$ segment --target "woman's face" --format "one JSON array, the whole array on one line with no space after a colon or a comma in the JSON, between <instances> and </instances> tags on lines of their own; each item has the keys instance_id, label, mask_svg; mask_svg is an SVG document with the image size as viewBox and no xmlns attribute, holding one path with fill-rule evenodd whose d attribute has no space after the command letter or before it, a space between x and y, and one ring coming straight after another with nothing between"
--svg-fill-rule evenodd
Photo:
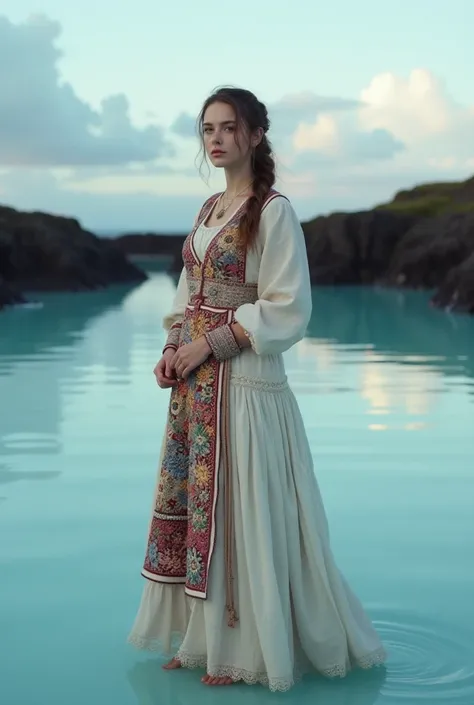
<instances>
[{"instance_id":1,"label":"woman's face","mask_svg":"<svg viewBox=\"0 0 474 705\"><path fill-rule=\"evenodd\" d=\"M214 102L206 109L203 122L203 133L205 150L212 164L217 167L234 167L250 159L252 147L248 132L236 124L236 118L233 108L225 102Z\"/></svg>"}]
</instances>

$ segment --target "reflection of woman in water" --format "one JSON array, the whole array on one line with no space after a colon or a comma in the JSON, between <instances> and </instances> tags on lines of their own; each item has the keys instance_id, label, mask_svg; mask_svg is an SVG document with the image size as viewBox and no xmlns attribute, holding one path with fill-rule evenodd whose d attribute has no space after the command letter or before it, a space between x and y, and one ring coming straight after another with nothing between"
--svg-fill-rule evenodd
<instances>
[{"instance_id":1,"label":"reflection of woman in water","mask_svg":"<svg viewBox=\"0 0 474 705\"><path fill-rule=\"evenodd\" d=\"M249 91L222 88L205 102L199 121L204 150L214 165L225 169L227 189L205 202L183 249L184 265L172 309L164 321L169 336L155 373L159 386L172 389L143 575L147 578L140 607L129 640L139 647L169 651L174 635L182 640L176 655L164 668L205 666L204 683L222 686L237 681L266 684L273 690L287 690L301 671L314 670L329 676L344 676L353 665L367 668L384 661L384 650L364 610L337 569L330 548L326 519L300 412L285 375L282 353L303 337L311 314L311 293L304 237L290 202L274 190L274 162L266 134L269 126L266 108Z\"/></svg>"}]
</instances>

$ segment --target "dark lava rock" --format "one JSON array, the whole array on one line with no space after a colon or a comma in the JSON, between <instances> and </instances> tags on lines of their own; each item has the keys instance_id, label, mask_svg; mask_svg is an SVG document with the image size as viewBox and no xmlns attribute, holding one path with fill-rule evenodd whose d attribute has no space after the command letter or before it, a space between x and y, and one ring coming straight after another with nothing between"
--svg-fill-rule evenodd
<instances>
[{"instance_id":1,"label":"dark lava rock","mask_svg":"<svg viewBox=\"0 0 474 705\"><path fill-rule=\"evenodd\" d=\"M450 271L434 296L433 295L432 301L436 306L459 312L474 314L474 251L464 262Z\"/></svg>"},{"instance_id":2,"label":"dark lava rock","mask_svg":"<svg viewBox=\"0 0 474 705\"><path fill-rule=\"evenodd\" d=\"M440 286L445 280L447 275L453 268L457 267L474 252L474 214L454 214L422 219L411 228L399 242L390 263L388 278L389 283L415 288L434 288Z\"/></svg>"},{"instance_id":3,"label":"dark lava rock","mask_svg":"<svg viewBox=\"0 0 474 705\"><path fill-rule=\"evenodd\" d=\"M0 310L5 307L11 305L26 303L26 300L22 294L15 288L7 284L0 278Z\"/></svg>"},{"instance_id":4,"label":"dark lava rock","mask_svg":"<svg viewBox=\"0 0 474 705\"><path fill-rule=\"evenodd\" d=\"M178 254L180 255L186 235L171 235L147 233L142 233L134 234L130 233L116 237L112 241L123 253L134 255L162 255L174 257Z\"/></svg>"},{"instance_id":5,"label":"dark lava rock","mask_svg":"<svg viewBox=\"0 0 474 705\"><path fill-rule=\"evenodd\" d=\"M130 261L112 242L108 242L81 228L77 220L37 212L23 213L10 208L0 207L0 276L8 286L13 285L19 289L42 290L61 290L76 291L100 288L116 283L140 282L146 279L147 275Z\"/></svg>"},{"instance_id":6,"label":"dark lava rock","mask_svg":"<svg viewBox=\"0 0 474 705\"><path fill-rule=\"evenodd\" d=\"M415 221L414 217L373 210L354 213L335 213L328 216L322 216L302 224L305 235L312 283L316 285L351 284L368 284L384 280L392 255L401 239Z\"/></svg>"}]
</instances>

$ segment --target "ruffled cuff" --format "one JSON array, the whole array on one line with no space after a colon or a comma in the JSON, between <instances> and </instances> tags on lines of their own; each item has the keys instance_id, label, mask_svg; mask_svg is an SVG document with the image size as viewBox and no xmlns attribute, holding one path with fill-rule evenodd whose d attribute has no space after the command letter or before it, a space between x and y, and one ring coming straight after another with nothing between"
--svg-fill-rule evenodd
<instances>
[{"instance_id":1,"label":"ruffled cuff","mask_svg":"<svg viewBox=\"0 0 474 705\"><path fill-rule=\"evenodd\" d=\"M235 337L230 324L226 324L215 329L205 334L206 339L210 347L215 358L219 361L223 361L234 357L240 353L241 349Z\"/></svg>"},{"instance_id":2,"label":"ruffled cuff","mask_svg":"<svg viewBox=\"0 0 474 705\"><path fill-rule=\"evenodd\" d=\"M237 309L234 313L233 320L241 326L245 335L249 340L251 349L256 353L260 354L260 350L255 336L253 332L258 326L255 314L256 314L256 308L254 304L244 304Z\"/></svg>"}]
</instances>

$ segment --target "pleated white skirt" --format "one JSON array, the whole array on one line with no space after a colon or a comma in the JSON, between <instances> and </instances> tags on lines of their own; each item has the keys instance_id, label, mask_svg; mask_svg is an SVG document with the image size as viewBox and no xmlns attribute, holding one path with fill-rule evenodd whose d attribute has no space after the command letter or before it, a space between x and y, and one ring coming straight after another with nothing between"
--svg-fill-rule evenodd
<instances>
[{"instance_id":1,"label":"pleated white skirt","mask_svg":"<svg viewBox=\"0 0 474 705\"><path fill-rule=\"evenodd\" d=\"M331 677L344 675L355 666L369 668L385 661L384 649L365 611L336 566L330 546L327 522L303 422L296 400L287 383L281 356L257 356L250 350L233 360L230 396L230 428L235 545L234 562L234 596L239 620L235 628L227 626L223 524L224 501L223 472L220 472L216 544L209 577L208 600L186 597L183 585L162 584L146 581L140 606L129 640L135 646L169 653L178 637L177 656L185 667L205 667L209 674L266 685L272 690L288 690L301 673L314 670Z\"/></svg>"}]
</instances>

